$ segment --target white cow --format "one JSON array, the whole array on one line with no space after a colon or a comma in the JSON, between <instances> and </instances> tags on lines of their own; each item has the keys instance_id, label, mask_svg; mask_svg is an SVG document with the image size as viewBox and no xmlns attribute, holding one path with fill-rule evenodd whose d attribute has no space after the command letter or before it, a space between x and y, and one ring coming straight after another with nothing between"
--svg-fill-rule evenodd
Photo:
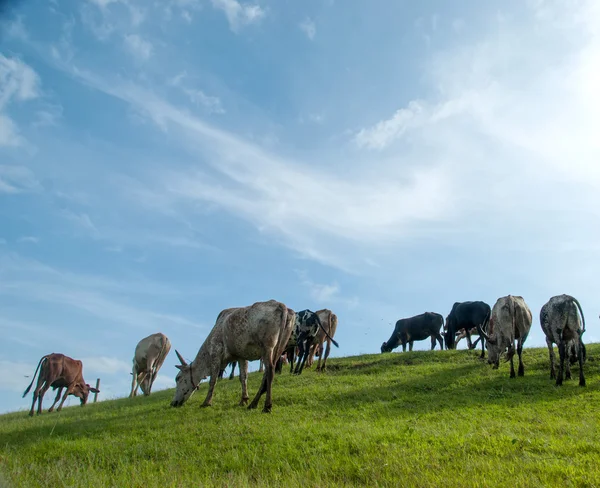
<instances>
[{"instance_id":1,"label":"white cow","mask_svg":"<svg viewBox=\"0 0 600 488\"><path fill-rule=\"evenodd\" d=\"M136 396L138 385L145 396L150 395L152 386L155 379L171 348L171 344L167 336L159 332L148 336L141 340L136 347L133 362L132 377L133 375L130 397Z\"/></svg>"},{"instance_id":2,"label":"white cow","mask_svg":"<svg viewBox=\"0 0 600 488\"><path fill-rule=\"evenodd\" d=\"M275 362L281 355L293 331L295 316L295 312L282 303L274 300L263 302L257 302L250 306L226 309L218 315L215 325L200 348L194 360L189 365L176 349L181 364L176 366L180 370L176 377L176 390L171 405L175 407L181 407L198 388L200 381L210 376L209 387L203 406L211 406L213 393L220 372L230 361L238 361L242 391L240 405L245 405L249 400L247 388L248 361L262 359L264 364L264 373L261 385L255 397L248 407L252 409L257 407L260 397L266 392L266 398L263 412L271 412L272 406L271 394Z\"/></svg>"}]
</instances>

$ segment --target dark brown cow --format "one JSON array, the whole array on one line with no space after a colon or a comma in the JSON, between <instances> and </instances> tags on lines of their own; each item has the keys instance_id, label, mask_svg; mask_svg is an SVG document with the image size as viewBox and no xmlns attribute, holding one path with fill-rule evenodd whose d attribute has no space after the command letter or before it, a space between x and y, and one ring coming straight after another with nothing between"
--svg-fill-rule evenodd
<instances>
[{"instance_id":1,"label":"dark brown cow","mask_svg":"<svg viewBox=\"0 0 600 488\"><path fill-rule=\"evenodd\" d=\"M51 387L55 390L59 390L54 402L47 412L52 412L61 395L63 388L67 389L56 411L60 411L68 395L73 395L79 398L83 407L87 402L89 392L98 393L97 389L92 387L84 381L82 373L82 362L59 353L52 353L41 358L34 373L32 381L23 394L23 398L28 395L39 369L39 374L37 384L33 396L33 401L29 415L33 417L35 402L38 400L37 414L41 414L43 397L47 390Z\"/></svg>"}]
</instances>

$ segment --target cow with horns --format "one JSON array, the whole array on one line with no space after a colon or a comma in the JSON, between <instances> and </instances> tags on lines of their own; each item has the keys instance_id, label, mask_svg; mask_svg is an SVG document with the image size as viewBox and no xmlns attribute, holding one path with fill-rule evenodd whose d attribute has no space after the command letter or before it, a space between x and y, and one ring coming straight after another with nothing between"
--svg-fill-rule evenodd
<instances>
[{"instance_id":1,"label":"cow with horns","mask_svg":"<svg viewBox=\"0 0 600 488\"><path fill-rule=\"evenodd\" d=\"M515 352L515 340L517 344L516 349L519 359L518 376L524 376L524 365L522 359L523 345L529 333L532 322L532 314L523 297L508 295L497 300L483 326L477 325L480 336L487 340L488 358L488 363L493 365L494 369L498 369L500 355L506 351L507 361L510 361L510 377L515 378L515 373L513 359ZM486 328L487 332L482 329Z\"/></svg>"},{"instance_id":2,"label":"cow with horns","mask_svg":"<svg viewBox=\"0 0 600 488\"><path fill-rule=\"evenodd\" d=\"M582 335L585 331L585 320L581 306L577 299L569 295L563 294L551 298L540 310L540 323L545 335L550 357L550 379L556 379L556 385L560 386L563 382L563 373L566 373L566 380L571 379L570 364L579 361L579 386L586 386L583 368L586 352L582 339ZM555 371L555 356L553 348L553 343L557 344L559 353L559 365L558 376ZM566 359L569 353L571 358Z\"/></svg>"},{"instance_id":3,"label":"cow with horns","mask_svg":"<svg viewBox=\"0 0 600 488\"><path fill-rule=\"evenodd\" d=\"M272 384L274 377L274 363L280 357L293 331L295 312L279 301L271 300L264 302L257 302L250 306L226 309L218 315L215 325L200 348L194 360L189 365L177 350L175 351L181 363L176 366L179 370L176 379L176 391L170 406L177 407L182 406L197 389L201 380L210 377L208 393L202 406L211 406L213 392L221 370L231 361L238 361L242 391L240 405L246 405L249 399L247 388L248 361L262 359L265 369L261 385L255 397L248 407L250 410L256 408L262 394L267 393L263 412L270 413L272 408Z\"/></svg>"}]
</instances>

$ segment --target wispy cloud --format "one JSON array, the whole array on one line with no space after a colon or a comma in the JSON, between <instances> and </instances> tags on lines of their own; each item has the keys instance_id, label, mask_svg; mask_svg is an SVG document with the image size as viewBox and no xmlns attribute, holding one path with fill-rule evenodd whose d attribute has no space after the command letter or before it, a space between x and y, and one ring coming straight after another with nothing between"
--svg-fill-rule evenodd
<instances>
[{"instance_id":1,"label":"wispy cloud","mask_svg":"<svg viewBox=\"0 0 600 488\"><path fill-rule=\"evenodd\" d=\"M105 374L111 375L119 373L124 374L129 374L132 369L132 364L118 358L103 356L96 356L94 357L88 357L80 358L83 364L84 370L84 377L87 372L100 375Z\"/></svg>"},{"instance_id":2,"label":"wispy cloud","mask_svg":"<svg viewBox=\"0 0 600 488\"><path fill-rule=\"evenodd\" d=\"M301 283L307 288L312 299L317 303L321 305L331 306L337 304L342 304L349 308L354 308L359 304L357 296L349 298L345 297L341 294L341 286L336 282L329 284L317 283L310 279L307 272L304 270L296 270L296 273Z\"/></svg>"},{"instance_id":3,"label":"wispy cloud","mask_svg":"<svg viewBox=\"0 0 600 488\"><path fill-rule=\"evenodd\" d=\"M18 361L11 361L3 359L0 359L0 390L7 390L13 392L22 394L31 380L31 375L33 375L36 365Z\"/></svg>"},{"instance_id":4,"label":"wispy cloud","mask_svg":"<svg viewBox=\"0 0 600 488\"><path fill-rule=\"evenodd\" d=\"M34 236L23 236L18 239L18 242L23 243L28 243L35 244L39 243L39 238Z\"/></svg>"},{"instance_id":5,"label":"wispy cloud","mask_svg":"<svg viewBox=\"0 0 600 488\"><path fill-rule=\"evenodd\" d=\"M233 32L238 32L242 26L259 22L265 15L265 11L258 5L243 4L236 0L211 0L213 7L222 10L225 14L229 23L230 27Z\"/></svg>"},{"instance_id":6,"label":"wispy cloud","mask_svg":"<svg viewBox=\"0 0 600 488\"><path fill-rule=\"evenodd\" d=\"M309 18L304 19L299 25L300 29L302 30L309 40L313 41L316 35L316 26L314 22Z\"/></svg>"},{"instance_id":7,"label":"wispy cloud","mask_svg":"<svg viewBox=\"0 0 600 488\"><path fill-rule=\"evenodd\" d=\"M7 110L10 104L17 102L24 102L38 97L40 93L40 80L36 72L29 66L16 57L9 58L0 53L0 147L5 146L18 146L22 144L23 140L19 133L17 125L8 115Z\"/></svg>"},{"instance_id":8,"label":"wispy cloud","mask_svg":"<svg viewBox=\"0 0 600 488\"><path fill-rule=\"evenodd\" d=\"M35 191L39 190L41 187L33 172L24 166L14 165L0 165L0 193L10 193L14 194L19 193Z\"/></svg>"},{"instance_id":9,"label":"wispy cloud","mask_svg":"<svg viewBox=\"0 0 600 488\"><path fill-rule=\"evenodd\" d=\"M126 50L135 58L143 61L147 60L152 56L153 52L153 46L149 41L142 39L139 35L135 34L129 34L124 36L124 42Z\"/></svg>"}]
</instances>

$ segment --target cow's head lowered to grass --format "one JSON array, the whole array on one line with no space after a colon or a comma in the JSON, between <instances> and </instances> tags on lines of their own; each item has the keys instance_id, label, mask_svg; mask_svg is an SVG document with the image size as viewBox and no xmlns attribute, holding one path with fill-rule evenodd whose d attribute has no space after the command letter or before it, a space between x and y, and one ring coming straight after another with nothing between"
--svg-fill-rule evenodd
<instances>
[{"instance_id":1,"label":"cow's head lowered to grass","mask_svg":"<svg viewBox=\"0 0 600 488\"><path fill-rule=\"evenodd\" d=\"M180 365L176 365L179 371L176 377L176 389L174 397L171 403L171 406L176 407L182 406L192 395L198 388L198 383L207 376L205 375L202 377L198 378L199 368L194 368L194 363L190 364L187 363L177 350L175 350L177 356L181 363Z\"/></svg>"}]
</instances>

